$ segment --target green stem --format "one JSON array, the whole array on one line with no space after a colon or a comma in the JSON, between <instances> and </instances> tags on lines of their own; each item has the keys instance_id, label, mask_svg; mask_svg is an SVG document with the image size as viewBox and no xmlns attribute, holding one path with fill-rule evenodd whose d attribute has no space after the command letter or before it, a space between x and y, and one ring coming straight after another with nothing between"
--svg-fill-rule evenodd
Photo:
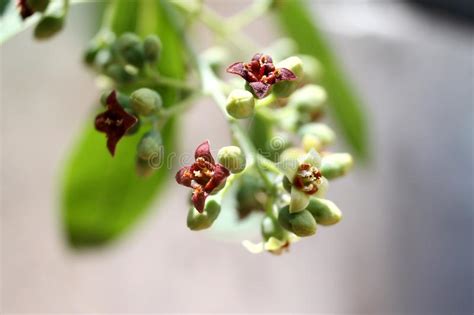
<instances>
[{"instance_id":1,"label":"green stem","mask_svg":"<svg viewBox=\"0 0 474 315\"><path fill-rule=\"evenodd\" d=\"M277 101L277 97L272 93L269 94L269 95L262 99L257 100L256 105L257 110L259 108L266 107L272 104L276 101Z\"/></svg>"},{"instance_id":2,"label":"green stem","mask_svg":"<svg viewBox=\"0 0 474 315\"><path fill-rule=\"evenodd\" d=\"M236 31L251 23L261 17L267 13L271 6L273 1L269 0L255 0L252 4L236 14L230 18L228 22L229 28Z\"/></svg>"}]
</instances>

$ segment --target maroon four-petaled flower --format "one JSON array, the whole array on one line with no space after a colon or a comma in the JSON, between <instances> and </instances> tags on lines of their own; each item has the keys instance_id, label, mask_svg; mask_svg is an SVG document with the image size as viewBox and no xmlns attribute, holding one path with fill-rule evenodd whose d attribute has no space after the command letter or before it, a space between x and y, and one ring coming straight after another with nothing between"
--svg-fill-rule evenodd
<instances>
[{"instance_id":1,"label":"maroon four-petaled flower","mask_svg":"<svg viewBox=\"0 0 474 315\"><path fill-rule=\"evenodd\" d=\"M17 6L19 10L21 16L23 20L24 20L35 13L34 12L30 5L29 5L27 0L18 0L17 2Z\"/></svg>"},{"instance_id":2,"label":"maroon four-petaled flower","mask_svg":"<svg viewBox=\"0 0 474 315\"><path fill-rule=\"evenodd\" d=\"M249 63L238 62L229 66L226 71L230 73L239 75L248 82L253 91L255 96L260 99L266 96L269 92L272 85L280 81L289 80L295 80L296 78L295 74L290 70L285 68L275 68L271 57L257 52Z\"/></svg>"},{"instance_id":3,"label":"maroon four-petaled flower","mask_svg":"<svg viewBox=\"0 0 474 315\"><path fill-rule=\"evenodd\" d=\"M107 98L107 110L96 117L95 122L95 126L98 131L106 133L107 137L107 147L113 157L115 151L116 145L120 139L124 136L127 131L137 123L138 119L134 116L125 111L123 107L118 103L116 91L112 91L110 95Z\"/></svg>"},{"instance_id":4,"label":"maroon four-petaled flower","mask_svg":"<svg viewBox=\"0 0 474 315\"><path fill-rule=\"evenodd\" d=\"M214 159L211 154L210 149L209 142L205 141L196 148L195 155L195 162L190 166L185 166L178 171L175 178L178 183L185 186L193 189L192 201L196 209L201 213L203 212L206 198L213 192L224 186L227 178L230 174L229 170L219 163L215 163Z\"/></svg>"}]
</instances>

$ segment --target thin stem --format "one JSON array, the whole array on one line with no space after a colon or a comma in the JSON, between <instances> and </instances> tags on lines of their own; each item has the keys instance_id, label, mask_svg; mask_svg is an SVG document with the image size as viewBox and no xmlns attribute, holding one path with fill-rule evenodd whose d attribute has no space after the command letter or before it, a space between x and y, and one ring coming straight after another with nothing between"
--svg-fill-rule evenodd
<instances>
[{"instance_id":1,"label":"thin stem","mask_svg":"<svg viewBox=\"0 0 474 315\"><path fill-rule=\"evenodd\" d=\"M228 22L229 28L236 31L249 24L266 14L270 8L272 4L272 0L255 0L251 5L247 7L230 18Z\"/></svg>"}]
</instances>

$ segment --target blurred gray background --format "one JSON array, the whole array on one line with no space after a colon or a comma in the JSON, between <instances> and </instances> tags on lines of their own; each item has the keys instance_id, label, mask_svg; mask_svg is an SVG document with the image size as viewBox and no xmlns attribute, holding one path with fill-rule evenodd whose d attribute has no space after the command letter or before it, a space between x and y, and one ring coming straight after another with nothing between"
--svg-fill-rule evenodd
<instances>
[{"instance_id":1,"label":"blurred gray background","mask_svg":"<svg viewBox=\"0 0 474 315\"><path fill-rule=\"evenodd\" d=\"M474 84L473 27L436 15L430 15L401 1L311 1L313 11L331 41L351 79L365 101L370 123L373 158L371 163L360 167L348 177L334 182L329 195L345 213L344 221L332 228L320 228L317 236L294 245L289 254L278 257L270 255L251 255L235 240L220 241L211 234L190 232L185 225L187 192L170 182L167 192L154 204L154 210L125 238L105 250L77 253L68 249L62 239L58 213L58 180L64 159L99 95L92 76L81 64L81 51L94 31L88 20L96 14L92 5L74 5L65 32L51 41L40 43L32 41L30 29L1 46L1 313L158 313L162 312L225 313L326 313L473 314L473 90ZM225 121L210 101L203 101L183 118L181 151L192 151L200 139L210 138L216 148L228 144ZM227 14L242 7L242 1L209 1L215 9ZM270 18L256 22L267 31L268 43L275 32L270 29ZM213 124L197 125L195 117L205 114L213 118Z\"/></svg>"}]
</instances>

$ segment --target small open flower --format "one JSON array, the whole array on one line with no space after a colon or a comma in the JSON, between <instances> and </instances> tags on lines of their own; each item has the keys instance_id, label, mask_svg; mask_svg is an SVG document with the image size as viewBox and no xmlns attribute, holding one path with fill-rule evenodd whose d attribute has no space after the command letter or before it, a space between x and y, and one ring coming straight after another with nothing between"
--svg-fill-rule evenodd
<instances>
[{"instance_id":1,"label":"small open flower","mask_svg":"<svg viewBox=\"0 0 474 315\"><path fill-rule=\"evenodd\" d=\"M95 126L98 131L106 133L107 137L107 148L113 156L115 152L116 145L121 138L125 135L125 133L137 123L138 119L134 116L125 111L123 107L118 103L116 91L112 91L110 95L108 96L106 101L107 105L107 110L96 117L95 122Z\"/></svg>"},{"instance_id":2,"label":"small open flower","mask_svg":"<svg viewBox=\"0 0 474 315\"><path fill-rule=\"evenodd\" d=\"M311 196L322 196L326 192L328 183L326 179L322 175L320 171L321 163L321 158L317 152L312 148L307 154L295 160L293 159L285 160L277 164L280 169L288 179L291 184L291 199L289 209L290 213L301 211L308 206Z\"/></svg>"},{"instance_id":3,"label":"small open flower","mask_svg":"<svg viewBox=\"0 0 474 315\"><path fill-rule=\"evenodd\" d=\"M195 155L195 162L190 166L185 166L178 171L175 178L178 183L182 185L193 189L192 201L196 210L202 213L204 209L206 199L211 193L216 191L224 185L227 178L230 174L229 170L219 163L215 163L214 159L211 154L210 149L209 142L205 141L196 148Z\"/></svg>"},{"instance_id":4,"label":"small open flower","mask_svg":"<svg viewBox=\"0 0 474 315\"><path fill-rule=\"evenodd\" d=\"M278 82L286 80L296 80L296 75L291 70L284 68L275 68L272 58L268 55L257 53L253 57L249 63L238 62L229 66L226 71L230 73L239 75L248 82L255 96L260 99L264 97L269 93L271 86Z\"/></svg>"}]
</instances>

